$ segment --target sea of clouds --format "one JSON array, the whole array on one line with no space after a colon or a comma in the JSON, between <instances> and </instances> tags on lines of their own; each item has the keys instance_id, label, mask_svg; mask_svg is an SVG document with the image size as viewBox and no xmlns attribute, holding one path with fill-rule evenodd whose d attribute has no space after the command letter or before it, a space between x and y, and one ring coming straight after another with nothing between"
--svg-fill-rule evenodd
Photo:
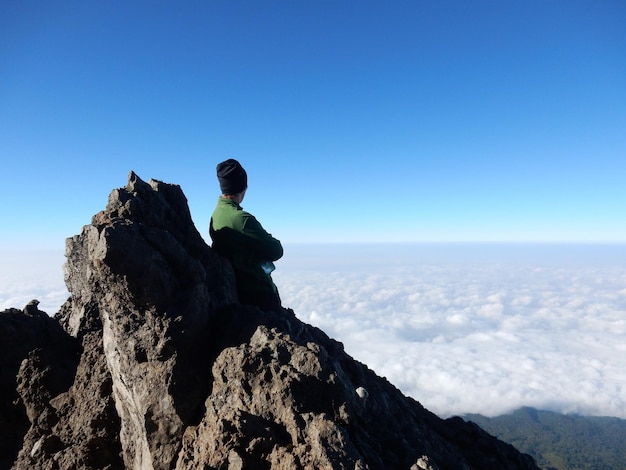
<instances>
[{"instance_id":1,"label":"sea of clouds","mask_svg":"<svg viewBox=\"0 0 626 470\"><path fill-rule=\"evenodd\" d=\"M526 405L559 412L626 417L626 245L421 244L409 245L289 245L273 276L285 306L292 307L300 319L316 326L343 343L347 352L440 416L478 412L492 417ZM63 282L61 252L29 253L3 253L0 268L0 308L21 307L33 297L41 300L40 309L53 315L69 295Z\"/></svg>"},{"instance_id":2,"label":"sea of clouds","mask_svg":"<svg viewBox=\"0 0 626 470\"><path fill-rule=\"evenodd\" d=\"M343 343L347 352L440 416L472 412L494 417L525 405L559 412L626 417L626 245L572 245L424 244L420 245L293 247L294 254L287 252L274 276L285 305L293 308L299 318L318 327Z\"/></svg>"},{"instance_id":3,"label":"sea of clouds","mask_svg":"<svg viewBox=\"0 0 626 470\"><path fill-rule=\"evenodd\" d=\"M40 301L38 308L52 315L58 311L60 307L67 299L69 295L63 279L63 266L65 259L63 250L19 251L13 251L1 250L0 255L0 311L10 308L23 308L32 298Z\"/></svg>"}]
</instances>

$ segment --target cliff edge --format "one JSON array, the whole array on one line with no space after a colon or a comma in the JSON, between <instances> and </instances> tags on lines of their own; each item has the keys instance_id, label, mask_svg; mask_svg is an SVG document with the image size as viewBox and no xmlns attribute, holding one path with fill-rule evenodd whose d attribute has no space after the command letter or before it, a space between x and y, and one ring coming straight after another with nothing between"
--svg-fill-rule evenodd
<instances>
[{"instance_id":1,"label":"cliff edge","mask_svg":"<svg viewBox=\"0 0 626 470\"><path fill-rule=\"evenodd\" d=\"M0 314L0 468L31 469L397 469L537 469L533 459L461 418L440 419L350 356L339 343L316 328L299 321L290 309L269 313L237 304L232 267L205 243L193 224L184 193L178 186L152 180L146 183L131 171L127 187L112 191L105 210L95 215L79 234L66 241L65 281L71 296L53 318L34 310L9 309Z\"/></svg>"}]
</instances>

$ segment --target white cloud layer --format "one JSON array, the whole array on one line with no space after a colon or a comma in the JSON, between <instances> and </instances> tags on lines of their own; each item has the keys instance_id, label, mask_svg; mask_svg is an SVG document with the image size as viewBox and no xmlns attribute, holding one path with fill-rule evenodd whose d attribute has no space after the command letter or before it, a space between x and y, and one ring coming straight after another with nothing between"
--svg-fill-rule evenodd
<instances>
[{"instance_id":1,"label":"white cloud layer","mask_svg":"<svg viewBox=\"0 0 626 470\"><path fill-rule=\"evenodd\" d=\"M286 258L274 275L285 305L293 308L299 318L321 328L329 335L343 342L348 353L364 363L432 411L443 416L473 412L494 416L525 405L562 412L626 417L626 246L466 245L388 246L316 247L309 253L310 247L294 247L295 253Z\"/></svg>"},{"instance_id":2,"label":"white cloud layer","mask_svg":"<svg viewBox=\"0 0 626 470\"><path fill-rule=\"evenodd\" d=\"M313 246L287 246L285 258L278 262L274 277L285 305L293 308L299 318L324 330L330 336L343 342L347 352L440 416L472 412L494 416L525 405L559 412L626 417L626 246L476 245ZM24 306L31 298L39 298L41 309L53 315L69 295L63 282L61 252L0 253L0 309Z\"/></svg>"},{"instance_id":3,"label":"white cloud layer","mask_svg":"<svg viewBox=\"0 0 626 470\"><path fill-rule=\"evenodd\" d=\"M9 308L23 308L32 298L40 301L39 309L53 316L69 296L68 292L63 279L63 264L65 260L63 250L47 250L45 251L0 251L0 311Z\"/></svg>"}]
</instances>

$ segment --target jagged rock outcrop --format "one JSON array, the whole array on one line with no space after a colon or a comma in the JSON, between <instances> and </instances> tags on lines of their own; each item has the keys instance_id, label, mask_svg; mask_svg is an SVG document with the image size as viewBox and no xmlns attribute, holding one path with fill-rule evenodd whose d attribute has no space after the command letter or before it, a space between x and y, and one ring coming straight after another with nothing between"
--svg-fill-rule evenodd
<instances>
[{"instance_id":1,"label":"jagged rock outcrop","mask_svg":"<svg viewBox=\"0 0 626 470\"><path fill-rule=\"evenodd\" d=\"M442 420L349 356L340 344L312 326L300 322L291 310L268 313L237 303L232 270L229 263L211 250L194 227L184 194L179 187L157 181L144 182L131 172L126 188L112 191L106 209L94 217L81 234L67 240L65 278L71 296L54 318L32 316L14 308L0 314L1 392L0 406L1 468L30 469L271 469L536 469L533 459L460 418Z\"/></svg>"}]
</instances>

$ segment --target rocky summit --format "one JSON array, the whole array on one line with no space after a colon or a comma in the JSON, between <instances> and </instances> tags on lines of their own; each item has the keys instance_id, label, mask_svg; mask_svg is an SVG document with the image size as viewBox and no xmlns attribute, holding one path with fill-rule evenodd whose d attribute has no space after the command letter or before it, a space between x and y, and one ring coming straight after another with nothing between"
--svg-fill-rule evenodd
<instances>
[{"instance_id":1,"label":"rocky summit","mask_svg":"<svg viewBox=\"0 0 626 470\"><path fill-rule=\"evenodd\" d=\"M126 187L112 191L105 210L95 215L82 232L66 241L65 281L71 296L53 318L38 310L36 300L27 307L0 312L0 467L19 469L419 469L537 469L534 460L461 418L441 419L347 354L341 344L318 329L300 321L290 309L269 313L237 303L232 267L206 244L195 227L181 187L153 180L145 182L131 171Z\"/></svg>"}]
</instances>

